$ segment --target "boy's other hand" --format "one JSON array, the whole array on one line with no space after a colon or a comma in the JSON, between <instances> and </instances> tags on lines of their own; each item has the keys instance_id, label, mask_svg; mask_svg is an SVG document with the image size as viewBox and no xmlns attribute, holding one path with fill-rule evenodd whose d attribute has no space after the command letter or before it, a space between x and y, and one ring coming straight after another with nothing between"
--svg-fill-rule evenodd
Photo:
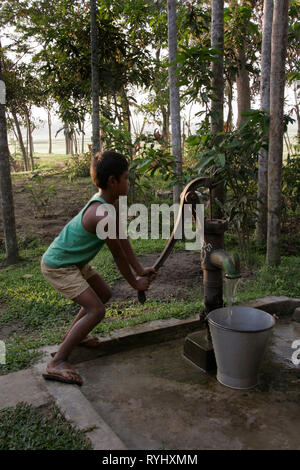
<instances>
[{"instance_id":1,"label":"boy's other hand","mask_svg":"<svg viewBox=\"0 0 300 470\"><path fill-rule=\"evenodd\" d=\"M154 280L157 274L157 272L154 268L150 267L146 268L144 268L142 272L138 274L141 276L146 276L149 280L151 283Z\"/></svg>"},{"instance_id":2,"label":"boy's other hand","mask_svg":"<svg viewBox=\"0 0 300 470\"><path fill-rule=\"evenodd\" d=\"M136 281L136 290L141 291L143 291L148 290L150 283L150 279L147 277L138 277Z\"/></svg>"}]
</instances>

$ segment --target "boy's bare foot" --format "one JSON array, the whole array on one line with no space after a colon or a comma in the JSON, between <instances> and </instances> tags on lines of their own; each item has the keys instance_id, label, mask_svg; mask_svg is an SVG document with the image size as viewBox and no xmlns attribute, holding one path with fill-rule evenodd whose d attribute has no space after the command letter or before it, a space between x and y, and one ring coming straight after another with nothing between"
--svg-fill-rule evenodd
<instances>
[{"instance_id":1,"label":"boy's bare foot","mask_svg":"<svg viewBox=\"0 0 300 470\"><path fill-rule=\"evenodd\" d=\"M83 384L83 381L79 374L75 372L72 368L69 363L65 362L55 362L53 359L47 366L46 373L42 376L48 380L54 380L66 383L81 385Z\"/></svg>"}]
</instances>

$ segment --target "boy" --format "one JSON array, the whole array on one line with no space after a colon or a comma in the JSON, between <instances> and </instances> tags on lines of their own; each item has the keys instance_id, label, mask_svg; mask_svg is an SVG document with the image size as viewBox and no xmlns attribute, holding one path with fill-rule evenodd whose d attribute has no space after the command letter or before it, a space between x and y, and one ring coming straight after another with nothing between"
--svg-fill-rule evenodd
<instances>
[{"instance_id":1,"label":"boy","mask_svg":"<svg viewBox=\"0 0 300 470\"><path fill-rule=\"evenodd\" d=\"M87 336L90 331L102 320L105 314L104 304L111 298L111 289L93 267L88 264L91 259L95 257L105 242L110 250L121 273L131 286L137 290L147 290L156 273L153 268L143 268L138 261L128 239L120 239L112 236L104 240L99 238L96 231L98 223L109 214L109 210L99 211L99 206L107 204L114 205L116 212L115 220L117 237L121 229L118 225L118 197L126 195L129 189L129 176L128 163L123 155L110 151L106 151L102 154L98 154L92 159L91 168L91 177L99 190L76 216L67 224L45 252L41 261L41 269L44 276L53 287L65 297L73 300L81 306L79 313L64 338L53 360L48 363L44 378L74 384L82 385L83 381L79 374L73 370L67 360L74 347L80 344L89 347L97 347L99 341L97 337ZM133 276L132 267L138 277ZM101 211L103 215L98 215Z\"/></svg>"}]
</instances>

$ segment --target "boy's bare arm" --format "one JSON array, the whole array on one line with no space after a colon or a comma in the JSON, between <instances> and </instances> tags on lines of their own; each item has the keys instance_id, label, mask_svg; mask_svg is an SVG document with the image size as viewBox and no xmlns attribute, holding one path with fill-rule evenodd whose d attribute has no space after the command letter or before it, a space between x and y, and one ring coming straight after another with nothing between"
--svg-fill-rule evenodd
<instances>
[{"instance_id":1,"label":"boy's bare arm","mask_svg":"<svg viewBox=\"0 0 300 470\"><path fill-rule=\"evenodd\" d=\"M149 286L149 280L144 278L140 279L136 279L132 272L130 268L129 262L124 252L118 239L114 239L106 238L106 243L110 250L119 269L121 273L127 281L134 289L141 290L147 290ZM102 205L101 203L92 203L83 215L82 222L85 229L92 233L96 233L97 227L98 222L105 218L108 225L109 222L109 214L105 210L103 215L97 215L97 211L98 207ZM114 223L114 220L111 222Z\"/></svg>"},{"instance_id":2,"label":"boy's bare arm","mask_svg":"<svg viewBox=\"0 0 300 470\"><path fill-rule=\"evenodd\" d=\"M138 276L144 276L148 274L153 274L150 277L151 282L154 278L156 273L153 268L145 268L140 264L136 255L128 239L124 229L122 225L119 220L119 206L118 201L114 204L116 211L116 232L119 239L120 244L123 250L129 264L134 270Z\"/></svg>"},{"instance_id":3,"label":"boy's bare arm","mask_svg":"<svg viewBox=\"0 0 300 470\"><path fill-rule=\"evenodd\" d=\"M147 290L149 286L150 281L146 278L138 278L136 279L132 272L129 264L124 252L118 239L113 239L107 238L106 243L110 250L118 267L119 270L124 277L127 281L134 289L139 290Z\"/></svg>"},{"instance_id":4,"label":"boy's bare arm","mask_svg":"<svg viewBox=\"0 0 300 470\"><path fill-rule=\"evenodd\" d=\"M119 239L120 244L131 267L133 268L137 275L142 276L145 274L144 269L139 262L134 252L128 239Z\"/></svg>"}]
</instances>

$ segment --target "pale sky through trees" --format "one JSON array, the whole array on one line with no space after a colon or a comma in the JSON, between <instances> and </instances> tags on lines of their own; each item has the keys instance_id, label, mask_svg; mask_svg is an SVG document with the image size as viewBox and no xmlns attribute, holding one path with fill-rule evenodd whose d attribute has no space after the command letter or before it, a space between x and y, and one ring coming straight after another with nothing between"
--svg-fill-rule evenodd
<instances>
[{"instance_id":1,"label":"pale sky through trees","mask_svg":"<svg viewBox=\"0 0 300 470\"><path fill-rule=\"evenodd\" d=\"M48 140L48 132L47 113L46 109L33 106L32 113L34 119L37 126L33 133L33 139L37 141L40 140ZM194 115L203 109L198 103L193 103L184 108L181 113L181 127L183 120L187 121L191 115L191 126L192 132L196 131L198 122L202 119ZM286 87L286 96L285 113L288 113L294 105L294 93L292 87ZM52 124L52 134L54 142L56 132L64 126L56 114L54 108L51 114ZM140 129L143 122L143 117L141 113L136 111L132 105L131 107L133 125L133 129ZM133 94L139 105L147 101L147 94L141 90L135 89ZM91 116L86 116L85 128L86 140L89 143L91 139ZM233 121L235 124L237 117L236 86L234 86L234 99L232 104L233 108ZM152 121L145 125L145 132L152 132L160 126ZM252 107L258 109L260 105L258 94L252 102ZM296 122L292 125L289 125L289 133L296 134L297 128ZM11 43L8 37L3 36L2 41L2 46L6 46ZM226 120L228 110L225 103L224 110L224 120ZM65 138L61 131L56 138L60 140ZM20 62L29 62L30 58L24 56ZM8 52L8 58L14 61L14 54ZM23 135L26 136L26 129L22 128ZM291 116L296 119L295 112ZM13 137L10 132L9 138ZM9 34L8 29L5 34Z\"/></svg>"}]
</instances>

